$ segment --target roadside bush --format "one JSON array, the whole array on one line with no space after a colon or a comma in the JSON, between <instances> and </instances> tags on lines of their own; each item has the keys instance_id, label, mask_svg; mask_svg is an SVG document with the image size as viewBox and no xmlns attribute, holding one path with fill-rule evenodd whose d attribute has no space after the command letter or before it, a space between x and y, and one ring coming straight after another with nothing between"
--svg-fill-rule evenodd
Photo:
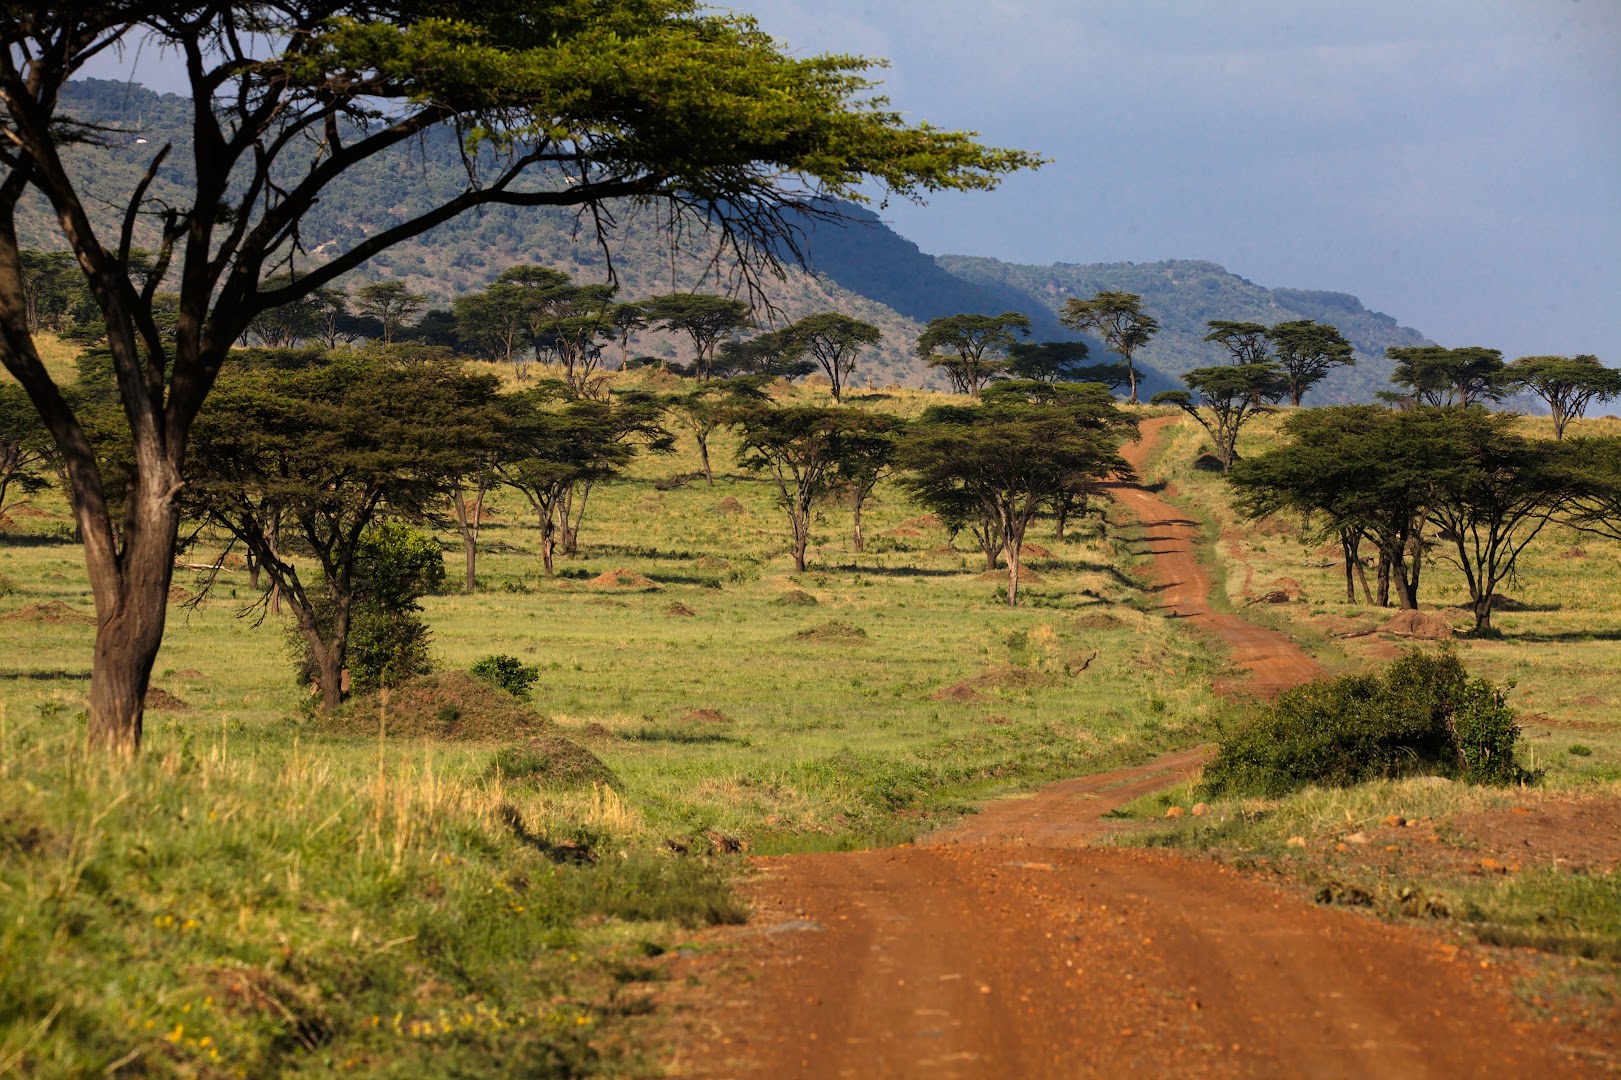
<instances>
[{"instance_id":1,"label":"roadside bush","mask_svg":"<svg viewBox=\"0 0 1621 1080\"><path fill-rule=\"evenodd\" d=\"M1373 780L1425 774L1456 778L1470 783L1507 784L1526 777L1513 755L1520 729L1501 689L1482 679L1471 679L1454 651L1445 648L1432 654L1413 649L1379 674L1356 674L1306 684L1283 693L1262 712L1223 735L1217 757L1205 770L1203 788L1207 796L1246 793L1276 796L1310 785L1348 786Z\"/></svg>"},{"instance_id":2,"label":"roadside bush","mask_svg":"<svg viewBox=\"0 0 1621 1080\"><path fill-rule=\"evenodd\" d=\"M471 666L470 673L503 689L519 700L529 700L531 687L539 680L539 667L525 665L517 658L503 653L485 657Z\"/></svg>"}]
</instances>

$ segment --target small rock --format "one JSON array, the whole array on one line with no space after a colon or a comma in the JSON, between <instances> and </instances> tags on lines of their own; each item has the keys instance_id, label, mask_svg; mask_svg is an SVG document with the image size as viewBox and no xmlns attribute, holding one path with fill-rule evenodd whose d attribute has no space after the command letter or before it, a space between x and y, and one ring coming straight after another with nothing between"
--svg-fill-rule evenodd
<instances>
[{"instance_id":1,"label":"small rock","mask_svg":"<svg viewBox=\"0 0 1621 1080\"><path fill-rule=\"evenodd\" d=\"M1185 810L1179 806L1172 806L1167 809L1165 817L1170 818L1179 818L1185 815Z\"/></svg>"},{"instance_id":2,"label":"small rock","mask_svg":"<svg viewBox=\"0 0 1621 1080\"><path fill-rule=\"evenodd\" d=\"M1385 826L1396 828L1405 827L1407 823L1406 819L1400 815L1392 814L1384 819Z\"/></svg>"},{"instance_id":3,"label":"small rock","mask_svg":"<svg viewBox=\"0 0 1621 1080\"><path fill-rule=\"evenodd\" d=\"M1368 836L1359 830L1358 832L1345 836L1344 841L1348 844L1360 845L1368 843Z\"/></svg>"},{"instance_id":4,"label":"small rock","mask_svg":"<svg viewBox=\"0 0 1621 1080\"><path fill-rule=\"evenodd\" d=\"M1341 842L1335 845L1336 852L1343 853L1348 851L1348 844Z\"/></svg>"},{"instance_id":5,"label":"small rock","mask_svg":"<svg viewBox=\"0 0 1621 1080\"><path fill-rule=\"evenodd\" d=\"M1488 857L1480 860L1479 867L1484 871L1490 873L1502 873L1506 871L1506 867L1495 859Z\"/></svg>"},{"instance_id":6,"label":"small rock","mask_svg":"<svg viewBox=\"0 0 1621 1080\"><path fill-rule=\"evenodd\" d=\"M793 919L765 928L765 933L772 934L810 932L820 932L826 928L821 924L810 919Z\"/></svg>"},{"instance_id":7,"label":"small rock","mask_svg":"<svg viewBox=\"0 0 1621 1080\"><path fill-rule=\"evenodd\" d=\"M1195 804L1191 809L1192 816L1201 817L1208 813L1210 808L1206 803L1201 802Z\"/></svg>"},{"instance_id":8,"label":"small rock","mask_svg":"<svg viewBox=\"0 0 1621 1080\"><path fill-rule=\"evenodd\" d=\"M1287 841L1287 846L1294 847L1305 848L1307 845L1305 837L1297 835L1290 837Z\"/></svg>"}]
</instances>

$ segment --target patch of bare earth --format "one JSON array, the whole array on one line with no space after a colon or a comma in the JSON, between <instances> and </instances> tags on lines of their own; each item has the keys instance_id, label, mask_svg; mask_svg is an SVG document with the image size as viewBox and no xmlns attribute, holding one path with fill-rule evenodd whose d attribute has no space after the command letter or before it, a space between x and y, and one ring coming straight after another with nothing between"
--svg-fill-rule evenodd
<instances>
[{"instance_id":1,"label":"patch of bare earth","mask_svg":"<svg viewBox=\"0 0 1621 1080\"><path fill-rule=\"evenodd\" d=\"M619 568L615 568L589 580L585 584L590 588L638 591L654 591L660 588L654 580L636 572Z\"/></svg>"},{"instance_id":2,"label":"patch of bare earth","mask_svg":"<svg viewBox=\"0 0 1621 1080\"><path fill-rule=\"evenodd\" d=\"M51 600L43 603L25 606L0 617L7 621L40 623L50 625L93 625L96 618L92 615L75 609L60 600Z\"/></svg>"},{"instance_id":3,"label":"patch of bare earth","mask_svg":"<svg viewBox=\"0 0 1621 1080\"><path fill-rule=\"evenodd\" d=\"M1052 673L1010 665L993 667L970 678L942 689L930 695L930 701L985 701L998 691L1023 691L1049 687L1058 684L1060 678ZM1085 657L1085 663L1089 664L1092 657Z\"/></svg>"}]
</instances>

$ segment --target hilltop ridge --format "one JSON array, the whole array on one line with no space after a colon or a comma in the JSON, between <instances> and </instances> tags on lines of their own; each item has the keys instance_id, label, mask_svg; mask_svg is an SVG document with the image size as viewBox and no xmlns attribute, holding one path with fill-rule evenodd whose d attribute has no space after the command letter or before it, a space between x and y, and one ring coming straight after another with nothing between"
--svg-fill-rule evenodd
<instances>
[{"instance_id":1,"label":"hilltop ridge","mask_svg":"<svg viewBox=\"0 0 1621 1080\"><path fill-rule=\"evenodd\" d=\"M968 254L932 256L893 230L872 209L839 205L844 222L801 221L810 268L787 265L782 278L767 280L764 322L790 320L821 310L841 310L880 326L884 341L863 358L860 380L926 387L938 382L912 349L928 319L963 312L1022 311L1031 318L1036 340L1073 340L1079 336L1057 322L1064 299L1106 289L1140 292L1164 330L1140 355L1147 393L1177 384L1174 377L1194 367L1223 362L1223 353L1201 340L1208 318L1268 322L1307 318L1335 323L1357 347L1358 367L1331 375L1312 398L1318 402L1370 400L1391 372L1385 347L1426 343L1424 335L1340 292L1260 286L1207 260L1029 266ZM380 255L353 276L358 280L396 279L442 306L461 293L484 287L506 267L526 263L549 266L586 281L607 281L611 270L589 222L569 211L493 208L452 220ZM347 173L334 183L304 222L300 239L309 259L320 260L398 222L414 208L449 197L467 183L461 155L450 132L436 132L400 152ZM190 101L130 83L85 78L68 85L64 109L108 128L99 144L69 147L66 159L103 217L135 184L156 147L170 142L180 149L190 143ZM673 235L656 211L628 206L615 208L611 269L627 300L674 290L731 291L737 287L735 268L717 258L711 238L701 234ZM17 231L24 246L51 248L62 246L50 209L37 197L20 208ZM176 201L190 179L178 163L161 169L151 195ZM681 343L649 333L633 343L634 350L675 358ZM136 242L155 243L155 222L141 222ZM1094 341L1097 360L1108 357Z\"/></svg>"}]
</instances>

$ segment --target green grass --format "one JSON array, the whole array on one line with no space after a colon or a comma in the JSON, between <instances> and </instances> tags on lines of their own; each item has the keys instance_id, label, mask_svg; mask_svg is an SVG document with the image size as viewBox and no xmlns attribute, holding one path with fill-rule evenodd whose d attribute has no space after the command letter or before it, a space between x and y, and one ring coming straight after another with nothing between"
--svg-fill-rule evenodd
<instances>
[{"instance_id":1,"label":"green grass","mask_svg":"<svg viewBox=\"0 0 1621 1080\"><path fill-rule=\"evenodd\" d=\"M225 571L195 611L174 606L154 682L186 707L149 712L146 749L136 767L116 771L79 748L92 627L8 616L54 601L88 614L90 594L60 499L39 498L0 539L0 573L17 585L0 612L0 1065L31 1075L90 1075L125 1057L129 1074L336 1071L399 1076L477 1072L491 1060L542 1074L639 1070L623 977L643 952L670 948L691 925L737 917L724 860L704 854L742 840L754 852L838 850L904 841L988 796L1143 759L1202 739L1218 707L1206 688L1219 660L1144 607L1124 531L1083 525L1063 544L1038 531L1030 539L1052 550L1016 611L1000 605L977 552L959 552L892 487L882 486L866 511L867 552L851 549L847 509L822 507L809 573L792 573L786 523L764 483L739 474L721 445L716 486L666 481L698 470L694 447L642 460L626 480L593 493L579 557L562 559L556 579L541 575L536 532L520 499L497 493L482 541L478 592L425 598L438 669L463 669L495 653L539 667L532 708L602 759L618 784L566 788L491 780L505 744L349 735L327 728L292 675L282 619L241 615L255 595L242 571ZM590 579L616 568L653 578L654 592L595 588ZM936 398L896 391L855 399L911 416ZM938 690L990 671L978 701L931 700ZM587 847L599 856L595 866L556 864L546 854ZM800 634L836 620L866 636ZM225 542L205 536L189 559L208 562ZM443 531L452 580L459 581L459 545ZM795 588L816 597L814 606L781 603ZM176 585L196 591L196 574L177 571ZM742 512L714 512L730 496Z\"/></svg>"},{"instance_id":2,"label":"green grass","mask_svg":"<svg viewBox=\"0 0 1621 1080\"><path fill-rule=\"evenodd\" d=\"M1471 673L1500 684L1515 683L1508 702L1523 716L1525 763L1545 771L1545 786L1576 790L1621 779L1621 698L1614 673L1621 670L1621 607L1614 588L1621 579L1621 545L1551 525L1525 550L1519 578L1502 590L1519 603L1519 610L1499 610L1493 622L1502 632L1501 640L1459 640L1458 653ZM1301 541L1297 522L1277 518L1258 525L1241 520L1231 507L1222 476L1190 467L1207 443L1203 430L1186 419L1174 427L1149 473L1174 484L1176 501L1206 522L1206 533L1219 538L1216 564L1225 571L1224 589L1238 604L1282 577L1300 585L1301 599L1293 604L1243 606L1244 617L1288 633L1333 672L1359 669L1378 657L1369 647L1391 649L1377 637L1345 639L1333 635L1333 618L1363 623L1388 613L1346 601L1339 555ZM1467 593L1461 574L1435 555L1426 560L1419 606L1448 614L1455 628L1468 628ZM1253 457L1278 442L1278 415L1259 419L1244 430L1240 454ZM1601 418L1575 422L1574 435L1621 432L1621 419ZM1523 422L1530 431L1551 437L1549 420L1530 417ZM1570 752L1572 746L1584 746L1592 753Z\"/></svg>"},{"instance_id":3,"label":"green grass","mask_svg":"<svg viewBox=\"0 0 1621 1080\"><path fill-rule=\"evenodd\" d=\"M1528 869L1502 875L1461 872L1455 859L1394 858L1390 862L1346 856L1345 835L1375 830L1392 815L1427 823L1422 833L1435 834L1437 849L1469 850L1469 841L1449 825L1458 816L1509 808L1528 797L1523 790L1476 787L1421 778L1369 783L1350 788L1311 788L1275 799L1248 797L1211 800L1201 815L1166 816L1171 807L1190 808L1199 796L1197 780L1146 796L1123 808L1118 816L1142 820L1145 828L1120 835L1119 842L1135 846L1170 847L1201 851L1244 868L1269 872L1327 891L1319 900L1365 904L1388 916L1451 919L1488 944L1525 945L1584 958L1621 962L1621 894L1613 872ZM1621 784L1592 785L1584 794L1621 798ZM1372 852L1389 833L1374 836Z\"/></svg>"}]
</instances>

